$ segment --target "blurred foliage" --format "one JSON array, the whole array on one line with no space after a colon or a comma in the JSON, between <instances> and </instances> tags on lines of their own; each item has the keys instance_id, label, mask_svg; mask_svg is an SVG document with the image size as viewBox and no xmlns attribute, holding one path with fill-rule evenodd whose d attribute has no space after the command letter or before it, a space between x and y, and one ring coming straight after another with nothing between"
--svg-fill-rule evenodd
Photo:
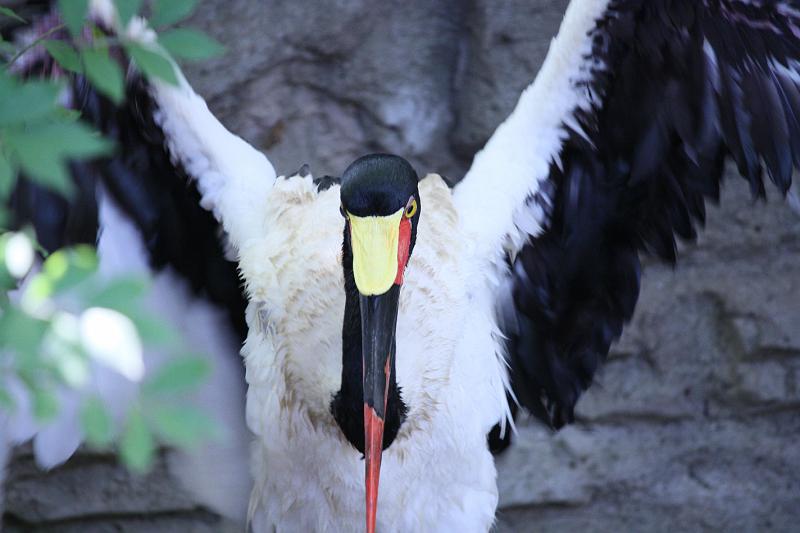
<instances>
[{"instance_id":1,"label":"blurred foliage","mask_svg":"<svg viewBox=\"0 0 800 533\"><path fill-rule=\"evenodd\" d=\"M10 218L6 205L20 175L69 198L74 188L69 172L69 162L109 156L116 147L81 121L79 113L60 106L67 89L66 76L82 75L110 100L120 104L125 98L125 75L115 50L121 48L146 78L176 85L179 76L171 56L198 61L221 53L222 47L201 32L185 28L165 30L152 46L107 33L88 18L89 0L58 0L57 7L62 23L19 45L0 39L0 191L0 419L12 419L26 407L42 427L59 415L60 395L65 391L80 398L80 423L85 441L92 446L117 449L123 462L132 469L144 472L151 464L158 442L186 448L216 434L213 422L187 402L187 395L205 380L210 370L205 358L186 353L178 334L152 315L146 304L150 283L146 276L109 277L98 274L98 258L92 246L77 246L47 254L37 243L33 230L6 231ZM149 15L153 28L168 27L188 17L196 7L196 0L114 0L119 23L124 27L140 14ZM61 80L25 79L15 67L35 47L43 47L66 73ZM130 398L120 399L116 389L104 390L97 382L104 371L135 391ZM154 369L145 369L141 353L146 349L165 355L163 364ZM28 23L10 8L0 6L0 16Z\"/></svg>"}]
</instances>

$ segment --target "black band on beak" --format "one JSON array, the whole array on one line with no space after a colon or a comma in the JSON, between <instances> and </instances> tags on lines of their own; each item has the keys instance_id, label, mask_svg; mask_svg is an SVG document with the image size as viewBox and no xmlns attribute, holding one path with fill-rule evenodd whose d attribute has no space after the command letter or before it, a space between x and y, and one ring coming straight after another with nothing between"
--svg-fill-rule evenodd
<instances>
[{"instance_id":1,"label":"black band on beak","mask_svg":"<svg viewBox=\"0 0 800 533\"><path fill-rule=\"evenodd\" d=\"M380 418L385 418L385 413L389 378L395 349L395 331L397 319L400 287L394 284L385 294L374 296L360 296L360 301L362 324L362 349L364 368L363 383L365 405L374 408Z\"/></svg>"}]
</instances>

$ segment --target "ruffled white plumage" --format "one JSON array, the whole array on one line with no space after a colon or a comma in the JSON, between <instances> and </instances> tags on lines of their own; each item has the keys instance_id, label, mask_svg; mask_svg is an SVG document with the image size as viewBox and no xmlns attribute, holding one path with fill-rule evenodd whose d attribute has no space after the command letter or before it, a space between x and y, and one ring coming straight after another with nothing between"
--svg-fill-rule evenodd
<instances>
[{"instance_id":1,"label":"ruffled white plumage","mask_svg":"<svg viewBox=\"0 0 800 533\"><path fill-rule=\"evenodd\" d=\"M240 264L251 300L247 315L250 331L243 352L247 367L248 392L247 419L257 438L253 453L255 489L250 503L254 531L282 530L351 531L364 526L362 456L346 441L330 411L330 400L341 384L341 324L344 311L341 246L344 223L339 213L338 186L318 194L309 176L278 180L267 207L270 234L242 249ZM397 381L409 411L395 442L383 454L377 525L381 531L415 531L432 530L485 531L492 524L497 499L494 464L485 441L489 429L505 415L504 366L495 355L498 350L491 314L472 306L466 291L467 273L458 219L449 190L439 176L430 176L419 183L422 206L417 244L405 275L397 327Z\"/></svg>"}]
</instances>

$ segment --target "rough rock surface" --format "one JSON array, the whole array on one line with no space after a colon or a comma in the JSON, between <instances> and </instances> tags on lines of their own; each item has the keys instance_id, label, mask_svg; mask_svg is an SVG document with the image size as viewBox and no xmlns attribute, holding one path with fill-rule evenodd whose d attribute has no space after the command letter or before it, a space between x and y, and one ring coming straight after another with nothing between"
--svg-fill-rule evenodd
<instances>
[{"instance_id":1,"label":"rough rock surface","mask_svg":"<svg viewBox=\"0 0 800 533\"><path fill-rule=\"evenodd\" d=\"M800 219L774 193L768 205L752 202L744 186L732 178L725 189L721 209L710 209L708 226L697 244L685 246L676 270L647 260L642 295L634 320L615 348L600 380L578 405L579 423L555 435L528 421L521 421L515 446L498 460L501 495L498 531L792 531L800 524L800 258ZM279 173L288 173L307 161L316 175L340 173L352 159L368 151L391 151L407 156L421 172L436 170L457 179L496 125L510 112L518 95L537 70L566 5L566 0L411 0L407 1L327 0L312 3L248 0L205 0L194 21L229 47L225 58L187 69L190 80L229 127L269 153ZM35 531L57 526L58 531L220 531L227 525L197 505L170 480L162 464L146 478L131 477L105 456L83 455L47 475L36 471L24 450L11 465L5 524L8 531Z\"/></svg>"}]
</instances>

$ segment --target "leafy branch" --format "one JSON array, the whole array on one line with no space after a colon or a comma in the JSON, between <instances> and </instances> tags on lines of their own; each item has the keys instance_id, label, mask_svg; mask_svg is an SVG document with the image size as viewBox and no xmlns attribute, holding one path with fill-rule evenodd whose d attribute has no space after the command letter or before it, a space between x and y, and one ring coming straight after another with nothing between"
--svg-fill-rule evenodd
<instances>
[{"instance_id":1,"label":"leafy branch","mask_svg":"<svg viewBox=\"0 0 800 533\"><path fill-rule=\"evenodd\" d=\"M76 246L45 254L32 230L0 230L0 418L14 418L28 404L41 426L58 417L60 392L67 390L80 400L80 424L87 443L102 448L116 447L125 465L140 472L150 467L157 441L183 448L216 435L213 423L185 402L186 395L202 383L210 370L205 359L186 352L178 334L153 318L148 310L149 280L140 276L101 277L98 273L98 259L92 246ZM75 190L68 166L73 162L112 156L115 145L81 121L79 112L62 108L61 100L71 76L83 75L97 91L118 105L125 99L125 75L116 58L121 50L144 76L153 81L177 84L178 77L173 57L198 61L222 53L222 46L198 31L185 28L167 29L153 44L142 44L124 35L110 36L88 16L89 0L58 0L58 10L62 23L44 31L29 43L9 50L9 43L2 41L7 58L0 66L0 229L11 219L5 207L21 176L68 198ZM16 69L21 58L41 47L64 70L61 80L25 79ZM152 26L162 28L179 22L193 13L197 0L155 0L150 11ZM101 368L133 393L123 413L118 412L115 398L96 386L91 376ZM114 0L119 24L125 28L145 7L143 0ZM172 355L159 368L144 368L143 350L153 350ZM8 7L0 7L0 16L27 22ZM37 268L37 252L42 259Z\"/></svg>"},{"instance_id":2,"label":"leafy branch","mask_svg":"<svg viewBox=\"0 0 800 533\"><path fill-rule=\"evenodd\" d=\"M15 55L8 61L6 65L6 70L10 67L21 57L28 51L38 45L48 37L53 34L67 27L63 24L57 26L52 28L36 38L36 39L26 46L17 51Z\"/></svg>"}]
</instances>

